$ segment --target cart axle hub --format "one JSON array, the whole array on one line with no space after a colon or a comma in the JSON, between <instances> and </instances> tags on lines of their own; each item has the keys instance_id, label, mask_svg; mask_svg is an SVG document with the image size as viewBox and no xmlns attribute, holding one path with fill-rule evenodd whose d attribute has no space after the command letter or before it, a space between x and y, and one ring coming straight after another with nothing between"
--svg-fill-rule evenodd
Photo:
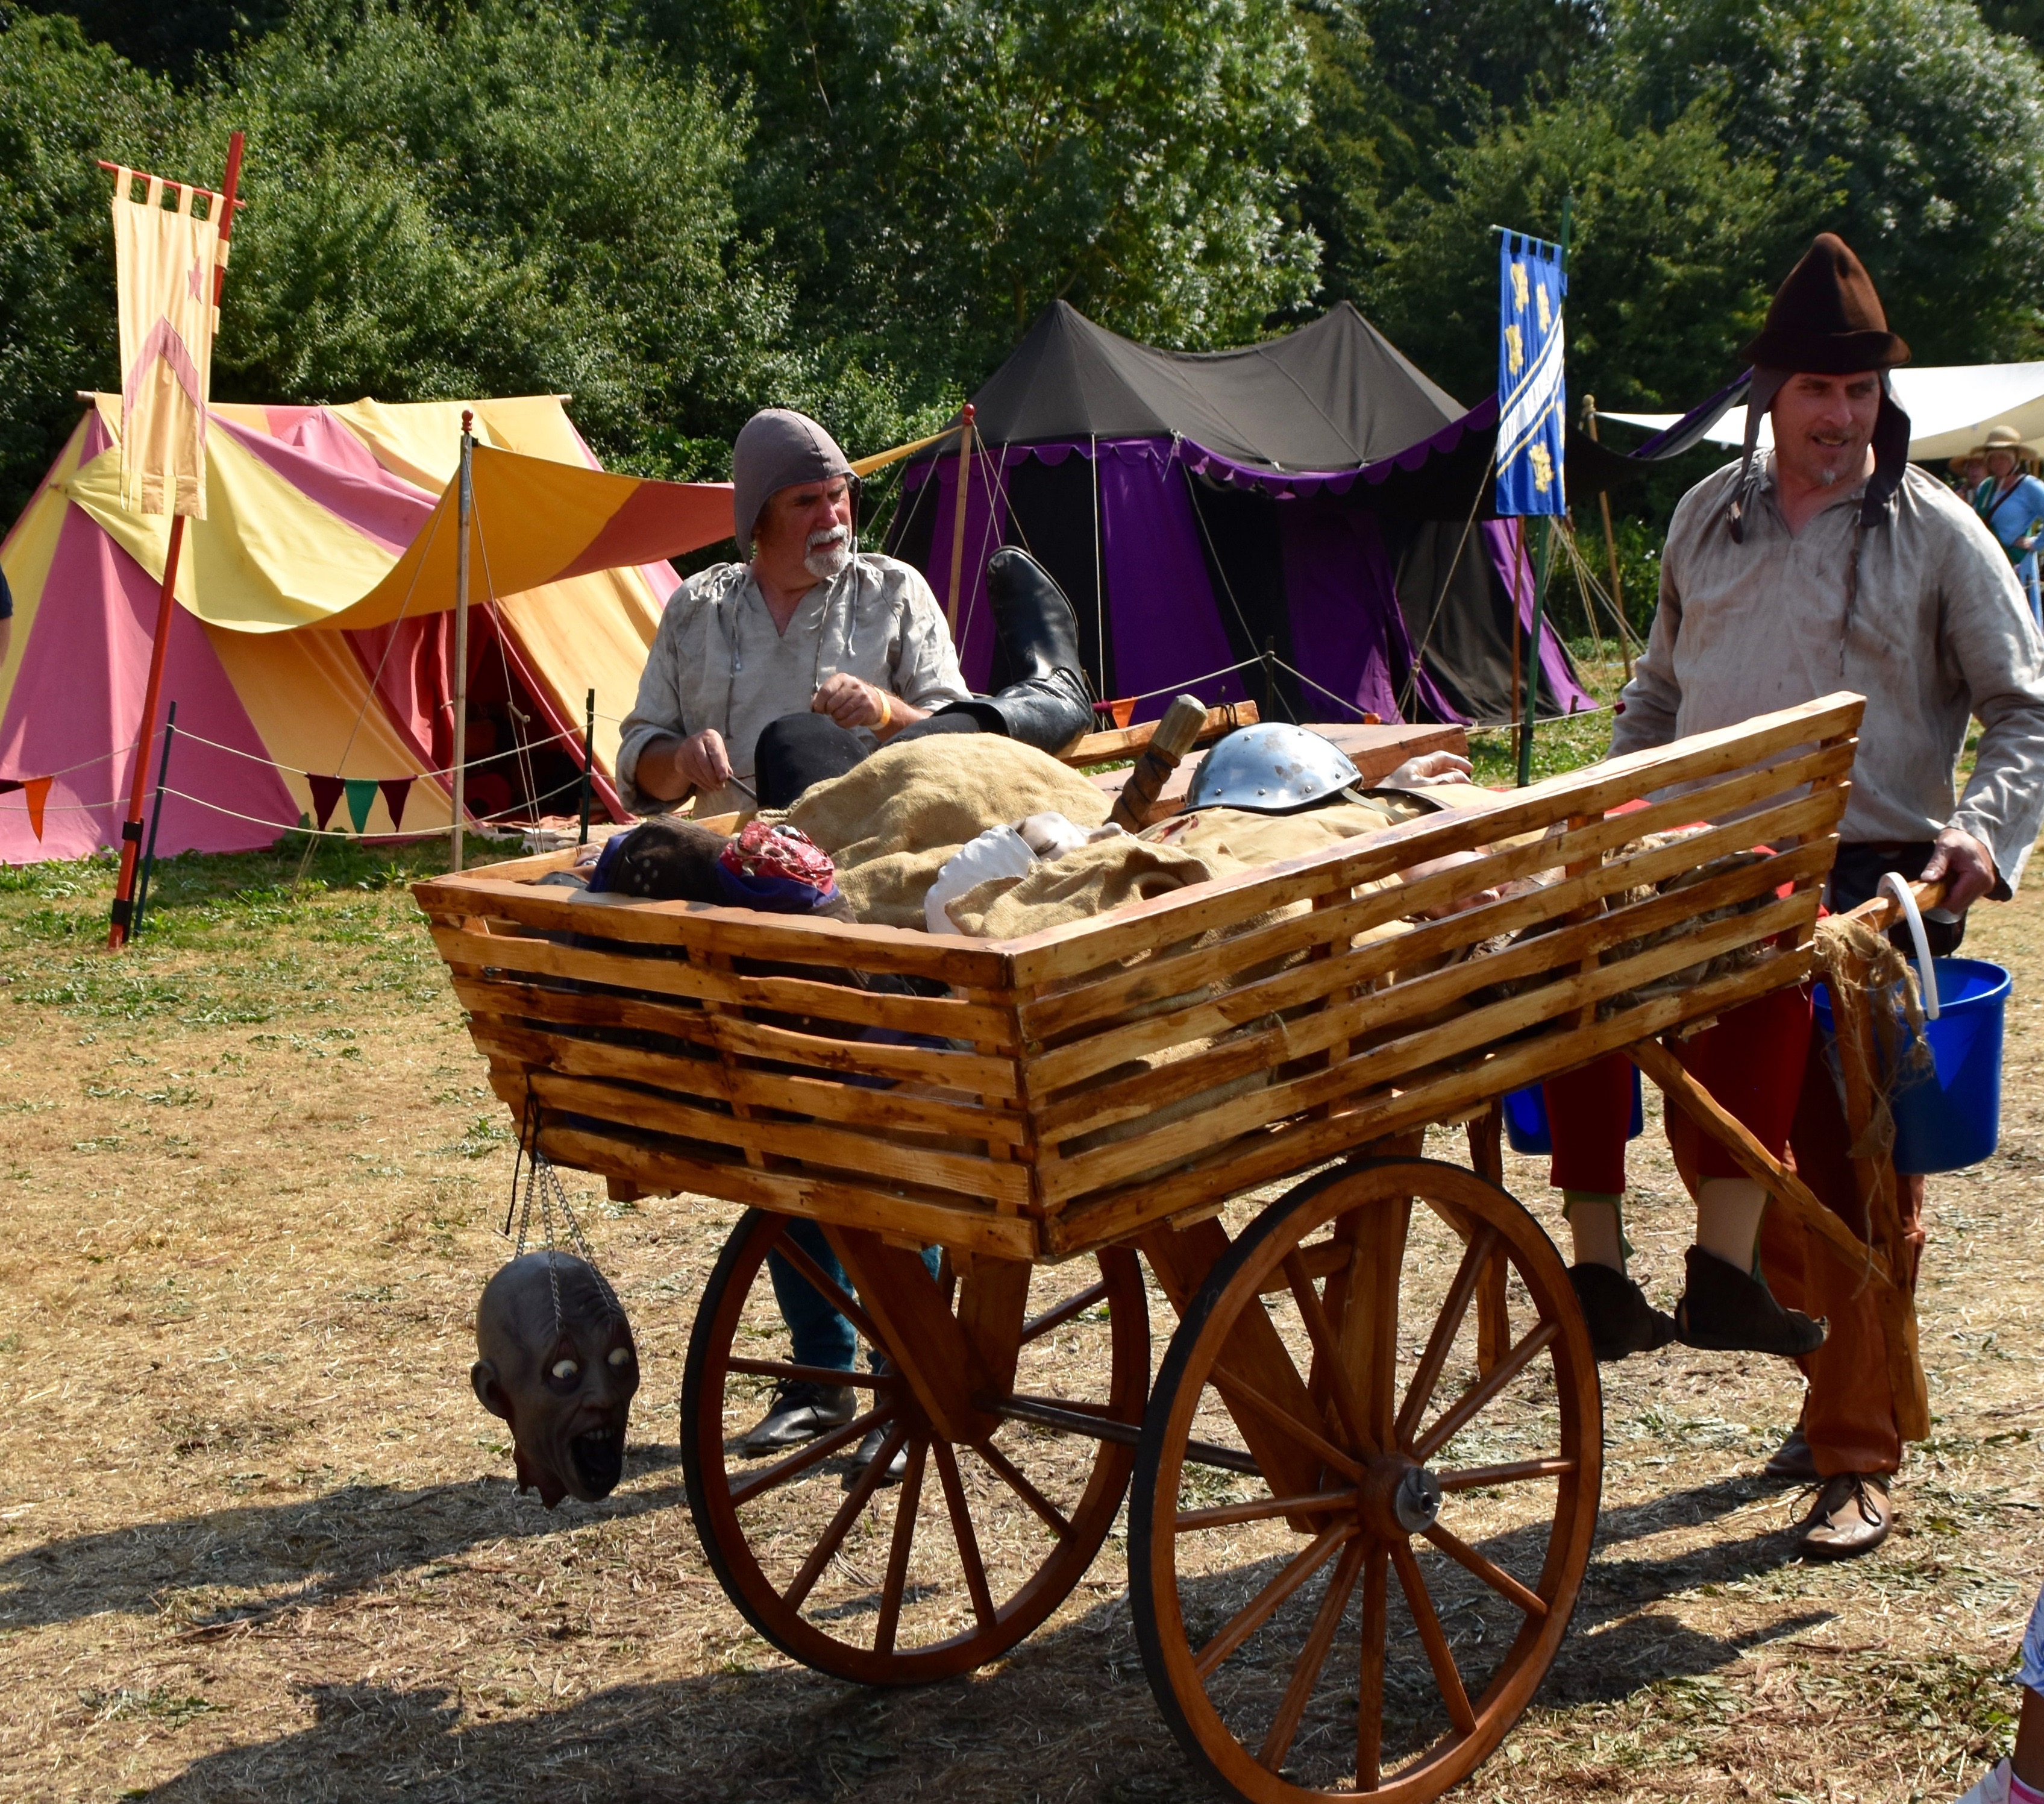
<instances>
[{"instance_id":1,"label":"cart axle hub","mask_svg":"<svg viewBox=\"0 0 2044 1804\"><path fill-rule=\"evenodd\" d=\"M1433 1525L1439 1514L1443 1494L1439 1481L1423 1466L1408 1467L1393 1493L1393 1511L1401 1527L1409 1533L1422 1533Z\"/></svg>"}]
</instances>

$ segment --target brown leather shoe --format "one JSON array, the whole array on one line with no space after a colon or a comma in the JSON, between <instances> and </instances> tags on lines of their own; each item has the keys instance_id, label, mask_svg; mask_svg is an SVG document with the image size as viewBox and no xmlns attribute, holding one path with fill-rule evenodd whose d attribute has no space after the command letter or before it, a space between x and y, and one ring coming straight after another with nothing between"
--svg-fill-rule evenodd
<instances>
[{"instance_id":1,"label":"brown leather shoe","mask_svg":"<svg viewBox=\"0 0 2044 1804\"><path fill-rule=\"evenodd\" d=\"M1766 1462L1763 1469L1765 1476L1806 1484L1815 1485L1822 1483L1812 1448L1799 1422Z\"/></svg>"},{"instance_id":2,"label":"brown leather shoe","mask_svg":"<svg viewBox=\"0 0 2044 1804\"><path fill-rule=\"evenodd\" d=\"M1838 1559L1854 1557L1874 1550L1888 1537L1893 1518L1886 1474L1838 1474L1825 1482L1809 1514L1800 1525L1798 1548L1807 1558Z\"/></svg>"}]
</instances>

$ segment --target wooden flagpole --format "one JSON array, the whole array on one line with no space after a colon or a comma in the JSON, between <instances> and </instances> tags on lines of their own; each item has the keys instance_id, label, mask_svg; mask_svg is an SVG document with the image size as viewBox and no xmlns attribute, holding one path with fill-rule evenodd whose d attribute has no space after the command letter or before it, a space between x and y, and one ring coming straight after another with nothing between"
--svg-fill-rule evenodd
<instances>
[{"instance_id":1,"label":"wooden flagpole","mask_svg":"<svg viewBox=\"0 0 2044 1804\"><path fill-rule=\"evenodd\" d=\"M970 473L970 464L974 432L975 408L970 402L964 406L960 431L948 599L947 609L947 627L955 644L957 637L965 537L966 510Z\"/></svg>"},{"instance_id":2,"label":"wooden flagpole","mask_svg":"<svg viewBox=\"0 0 2044 1804\"><path fill-rule=\"evenodd\" d=\"M120 950L128 940L133 913L133 897L146 797L148 752L152 740L174 606L175 583L185 531L186 515L173 513L138 736L133 760L130 798L124 825L115 899L112 906L108 949ZM238 206L236 198L245 134L238 129L230 136L225 179L220 196L220 253L216 264L213 305L219 306L228 262L227 249Z\"/></svg>"},{"instance_id":3,"label":"wooden flagpole","mask_svg":"<svg viewBox=\"0 0 2044 1804\"><path fill-rule=\"evenodd\" d=\"M455 625L453 683L452 823L451 832L451 871L459 873L463 868L465 798L466 726L470 575L470 540L472 503L473 413L465 409L462 417L457 501L458 525Z\"/></svg>"}]
</instances>

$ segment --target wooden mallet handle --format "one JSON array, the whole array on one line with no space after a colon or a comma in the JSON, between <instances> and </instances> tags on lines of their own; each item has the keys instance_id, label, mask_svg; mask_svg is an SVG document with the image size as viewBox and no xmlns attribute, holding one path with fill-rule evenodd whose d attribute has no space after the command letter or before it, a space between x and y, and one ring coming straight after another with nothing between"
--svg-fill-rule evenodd
<instances>
[{"instance_id":1,"label":"wooden mallet handle","mask_svg":"<svg viewBox=\"0 0 2044 1804\"><path fill-rule=\"evenodd\" d=\"M1149 814L1171 773L1193 745L1206 721L1206 706L1196 697L1182 694L1174 699L1120 790L1110 815L1110 821L1130 832L1138 832L1148 824Z\"/></svg>"}]
</instances>

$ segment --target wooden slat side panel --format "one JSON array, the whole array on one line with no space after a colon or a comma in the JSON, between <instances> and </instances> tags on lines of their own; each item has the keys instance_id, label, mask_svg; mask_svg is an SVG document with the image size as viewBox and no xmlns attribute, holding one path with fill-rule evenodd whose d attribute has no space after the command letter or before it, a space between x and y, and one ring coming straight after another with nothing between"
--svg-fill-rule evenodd
<instances>
[{"instance_id":1,"label":"wooden slat side panel","mask_svg":"<svg viewBox=\"0 0 2044 1804\"><path fill-rule=\"evenodd\" d=\"M1581 1006L1632 989L1720 953L1812 924L1817 898L1806 891L1685 935L1627 959L1559 979L1355 1054L1339 1066L1239 1097L1201 1114L1197 1132L1209 1144L1319 1104L1352 1098L1418 1066L1474 1052ZM1038 1191L1046 1206L1056 1206L1087 1190L1106 1187L1170 1161L1172 1147L1185 1144L1185 1129L1174 1123L1148 1134L1066 1158L1048 1144L1039 1149ZM1615 915L1553 935L1556 960L1568 957L1568 937L1604 928ZM1335 1011L1313 1017L1310 1026L1324 1033ZM1375 993L1367 1003L1397 998L1393 990ZM1466 967L1453 967L1437 976L1459 975Z\"/></svg>"},{"instance_id":2,"label":"wooden slat side panel","mask_svg":"<svg viewBox=\"0 0 2044 1804\"><path fill-rule=\"evenodd\" d=\"M1012 1017L1006 1012L948 998L880 994L847 987L782 976L758 976L713 970L691 960L631 957L538 939L499 937L436 925L430 929L444 960L458 970L481 975L492 970L543 975L864 1026L1008 1045L1013 1042Z\"/></svg>"},{"instance_id":3,"label":"wooden slat side panel","mask_svg":"<svg viewBox=\"0 0 2044 1804\"><path fill-rule=\"evenodd\" d=\"M950 1101L900 1089L882 1090L786 1072L728 1067L718 1060L655 1055L655 1066L644 1050L509 1022L501 1017L479 1017L471 1029L478 1045L494 1056L567 1075L614 1079L679 1094L786 1111L880 1132L896 1127L1015 1146L1024 1137L1020 1117L1012 1111L980 1107L969 1099Z\"/></svg>"},{"instance_id":4,"label":"wooden slat side panel","mask_svg":"<svg viewBox=\"0 0 2044 1804\"><path fill-rule=\"evenodd\" d=\"M1028 1167L918 1142L903 1128L866 1133L832 1126L736 1116L692 1106L677 1096L661 1095L620 1082L533 1071L528 1079L532 1091L550 1108L732 1150L816 1165L834 1172L951 1192L1019 1209L1029 1202Z\"/></svg>"},{"instance_id":5,"label":"wooden slat side panel","mask_svg":"<svg viewBox=\"0 0 2044 1804\"><path fill-rule=\"evenodd\" d=\"M1585 1029L1563 1025L1400 1090L1379 1093L1324 1120L1296 1119L1207 1147L1172 1170L1085 1197L1043 1219L1046 1247L1054 1256L1066 1257L1135 1237L1155 1222L1212 1206L1228 1197L1345 1155L1375 1139L1453 1116L1498 1094L1565 1073L1656 1034L1714 1015L1808 976L1808 948L1783 951L1764 964L1676 996L1658 998Z\"/></svg>"},{"instance_id":6,"label":"wooden slat side panel","mask_svg":"<svg viewBox=\"0 0 2044 1804\"><path fill-rule=\"evenodd\" d=\"M414 885L414 893L430 920L450 923L467 916L494 915L515 921L534 932L590 935L668 948L913 975L995 990L1006 988L1009 975L1005 955L986 942L887 927L690 903L605 895L578 898L563 890L477 875L432 879Z\"/></svg>"},{"instance_id":7,"label":"wooden slat side panel","mask_svg":"<svg viewBox=\"0 0 2044 1804\"><path fill-rule=\"evenodd\" d=\"M1043 1098L1123 1064L1235 1028L1266 1014L1294 1009L1335 989L1408 968L1424 969L1458 949L1498 935L1518 933L1618 890L1660 881L1746 843L1750 823L1742 824L1612 864L1531 894L1509 898L1254 981L1185 1008L1112 1027L1024 1060L1032 1094ZM1827 799L1812 798L1765 818L1808 835L1833 811ZM1506 975L1489 960L1522 956L1517 949L1469 961L1463 967ZM1671 918L1704 910L1690 891ZM1777 882L1786 880L1804 869L1783 867Z\"/></svg>"},{"instance_id":8,"label":"wooden slat side panel","mask_svg":"<svg viewBox=\"0 0 2044 1804\"><path fill-rule=\"evenodd\" d=\"M1005 943L1015 987L1027 989L1139 952L1162 937L1182 938L1201 910L1212 912L1211 925L1226 925L1224 898L1280 881L1308 865L1329 884L1331 865L1347 884L1384 876L1411 864L1495 838L1541 831L1573 814L1600 814L1645 794L1720 777L1800 754L1802 748L1846 740L1855 731L1864 703L1857 695L1831 698L1678 743L1675 748L1615 760L1518 791L1511 800L1475 814L1439 815L1402 825L1373 840L1369 852L1350 855L1341 849L1271 868L1280 878L1255 873L1200 888L1189 901L1174 897L1129 906L1109 916ZM1285 899L1310 899L1313 890ZM1470 837L1472 822L1483 826Z\"/></svg>"},{"instance_id":9,"label":"wooden slat side panel","mask_svg":"<svg viewBox=\"0 0 2044 1804\"><path fill-rule=\"evenodd\" d=\"M1833 783L1822 794L1781 802L1783 791L1849 771L1853 747L1825 748L1769 771L1748 774L1554 838L1494 846L1480 862L1370 892L1310 921L1295 917L1247 930L1222 942L1130 966L1117 960L1094 979L1023 1000L1019 1017L1026 1040L1045 1042L1084 1023L1158 998L1179 994L1216 976L1315 942L1320 935L1354 934L1457 899L1475 889L1611 852L1642 835L1773 802L1765 814L1747 817L1748 845L1772 833L1827 830L1845 806L1846 793ZM1178 901L1170 896L1146 904L1155 945L1254 922L1269 909L1303 899L1320 906L1328 895L1380 876L1358 875L1358 860L1374 860L1383 844L1434 824L1418 821L1354 843L1231 883L1224 898L1210 884L1187 894L1215 895L1215 906L1184 917L1163 914ZM1401 864L1470 851L1492 843L1491 814L1484 811L1441 817L1450 837L1418 852L1400 838ZM1784 807L1804 807L1800 829L1785 826L1779 812Z\"/></svg>"},{"instance_id":10,"label":"wooden slat side panel","mask_svg":"<svg viewBox=\"0 0 2044 1804\"><path fill-rule=\"evenodd\" d=\"M558 1164L626 1179L647 1190L702 1195L840 1225L865 1227L1002 1258L1032 1259L1042 1252L1036 1224L1026 1216L974 1207L962 1202L936 1202L844 1182L713 1162L691 1156L684 1146L657 1135L619 1129L607 1133L555 1121L544 1124L539 1138L541 1151Z\"/></svg>"}]
</instances>

